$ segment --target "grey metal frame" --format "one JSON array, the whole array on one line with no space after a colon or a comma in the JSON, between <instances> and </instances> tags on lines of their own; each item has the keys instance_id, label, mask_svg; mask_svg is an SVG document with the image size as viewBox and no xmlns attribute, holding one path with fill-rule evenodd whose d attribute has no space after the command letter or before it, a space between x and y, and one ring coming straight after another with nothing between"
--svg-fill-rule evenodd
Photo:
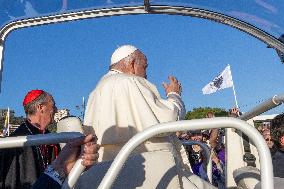
<instances>
[{"instance_id":1,"label":"grey metal frame","mask_svg":"<svg viewBox=\"0 0 284 189\"><path fill-rule=\"evenodd\" d=\"M284 94L280 94L282 95L276 95L262 103L257 106L251 110L245 113L241 116L240 115L239 119L246 120L246 121L256 116L280 105L284 102Z\"/></svg>"},{"instance_id":2,"label":"grey metal frame","mask_svg":"<svg viewBox=\"0 0 284 189\"><path fill-rule=\"evenodd\" d=\"M171 132L181 131L202 129L221 128L233 128L238 129L245 133L255 144L258 150L260 159L261 183L261 187L267 189L274 189L273 175L272 162L270 152L263 137L261 135L256 129L244 121L234 118L205 118L207 119L192 120L173 122L165 123L153 126L152 126L137 134L133 137L125 144L116 157L107 172L100 184L98 188L101 189L110 189L114 181L128 157L135 148L141 143L145 141L150 138L162 133Z\"/></svg>"},{"instance_id":3,"label":"grey metal frame","mask_svg":"<svg viewBox=\"0 0 284 189\"><path fill-rule=\"evenodd\" d=\"M85 11L81 11L73 13L67 13L59 15L47 16L16 21L9 23L0 30L0 92L1 90L1 80L3 68L3 60L4 42L10 32L17 29L34 26L56 23L78 20L102 17L137 14L158 14L181 15L202 18L212 20L236 28L257 38L272 47L284 53L284 44L274 37L263 31L247 23L231 17L218 13L206 10L193 8L169 6L150 6L148 0L148 5L142 6L105 9ZM154 135L165 132L173 132L182 130L186 130L218 128L236 128L247 134L254 143L259 151L261 166L261 184L262 188L273 189L273 179L271 159L269 151L263 138L255 129L243 121L232 118L211 118L210 121L206 119L199 120L183 121L162 124L151 127L133 137L122 149L114 161L100 185L99 188L109 188L120 170L127 157L136 146ZM66 142L71 138L75 138L82 134L63 133L58 134L47 134L50 136L42 137L45 135L24 137L10 138L0 139L0 149L3 148L27 146L43 144L58 143ZM240 119L247 120L272 108L277 106L284 101L284 95L283 95L273 97L273 98L261 104L249 112L240 117Z\"/></svg>"},{"instance_id":4,"label":"grey metal frame","mask_svg":"<svg viewBox=\"0 0 284 189\"><path fill-rule=\"evenodd\" d=\"M284 44L274 37L267 33L247 23L229 16L207 10L188 7L166 6L151 5L150 8L145 6L125 7L114 8L82 11L67 13L56 15L39 17L22 20L14 21L4 26L0 31L0 46L3 46L5 39L10 32L17 29L34 26L56 23L71 21L86 19L103 17L114 16L126 15L145 14L160 14L179 15L195 17L206 19L218 22L236 28L253 36L266 43L270 46L284 53Z\"/></svg>"},{"instance_id":5,"label":"grey metal frame","mask_svg":"<svg viewBox=\"0 0 284 189\"><path fill-rule=\"evenodd\" d=\"M113 16L127 15L144 14L158 14L179 15L195 17L206 19L221 23L238 29L264 42L268 45L284 53L284 44L274 37L267 33L247 23L229 16L207 10L187 7L167 6L150 5L149 1L145 0L144 2L145 6L125 7L104 9L92 10L81 11L56 15L33 18L22 20L14 21L4 26L0 31L0 92L1 90L1 86L3 67L4 42L10 32L17 29L34 26L64 22L71 21L94 18Z\"/></svg>"}]
</instances>

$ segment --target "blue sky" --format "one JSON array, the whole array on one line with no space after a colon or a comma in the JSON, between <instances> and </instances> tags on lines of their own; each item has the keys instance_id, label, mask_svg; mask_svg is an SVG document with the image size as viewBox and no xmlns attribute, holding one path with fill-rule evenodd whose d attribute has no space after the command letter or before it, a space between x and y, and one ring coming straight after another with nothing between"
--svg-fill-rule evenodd
<instances>
[{"instance_id":1,"label":"blue sky","mask_svg":"<svg viewBox=\"0 0 284 189\"><path fill-rule=\"evenodd\" d=\"M181 82L183 86L183 98L188 112L196 107L217 107L227 109L235 105L232 88L225 89L210 95L203 95L201 89L225 68L227 64L231 65L237 98L241 111L248 111L260 102L277 94L283 94L284 69L273 49L267 49L265 44L250 36L237 30L221 24L201 19L179 16L153 15L138 15L136 16L124 16L103 18L21 29L11 33L5 43L3 80L2 85L2 92L0 96L0 108L10 108L16 111L16 115L24 115L22 101L27 91L37 88L46 90L54 96L59 109L66 108L71 109L71 114L79 116L79 111L74 107L81 104L83 95L87 100L89 94L94 88L102 75L106 73L109 65L112 52L119 46L125 44L131 44L136 46L144 52L148 59L148 79L157 86L161 94L165 97L162 82L167 80L167 75L175 75ZM281 106L267 113L278 113L283 112L283 106Z\"/></svg>"}]
</instances>

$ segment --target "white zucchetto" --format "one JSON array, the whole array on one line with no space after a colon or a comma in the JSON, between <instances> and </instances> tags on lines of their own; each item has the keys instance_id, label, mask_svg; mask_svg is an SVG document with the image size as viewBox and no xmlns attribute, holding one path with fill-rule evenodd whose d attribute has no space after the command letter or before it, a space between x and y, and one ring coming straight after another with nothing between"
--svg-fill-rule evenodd
<instances>
[{"instance_id":1,"label":"white zucchetto","mask_svg":"<svg viewBox=\"0 0 284 189\"><path fill-rule=\"evenodd\" d=\"M124 58L125 58L131 54L135 51L137 50L137 48L131 45L124 45L116 49L112 55L111 60L111 64L109 65L112 65L118 62Z\"/></svg>"}]
</instances>

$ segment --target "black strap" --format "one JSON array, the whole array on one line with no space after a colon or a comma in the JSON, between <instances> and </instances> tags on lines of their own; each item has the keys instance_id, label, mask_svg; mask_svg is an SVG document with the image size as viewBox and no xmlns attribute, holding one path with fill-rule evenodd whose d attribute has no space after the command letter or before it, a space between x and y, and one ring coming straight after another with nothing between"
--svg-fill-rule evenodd
<instances>
[{"instance_id":1,"label":"black strap","mask_svg":"<svg viewBox=\"0 0 284 189\"><path fill-rule=\"evenodd\" d=\"M247 167L248 166L256 167L255 160L256 162L256 158L255 157L251 152L249 141L249 140L248 136L243 133L242 134L243 143L244 151L243 160L247 163Z\"/></svg>"}]
</instances>

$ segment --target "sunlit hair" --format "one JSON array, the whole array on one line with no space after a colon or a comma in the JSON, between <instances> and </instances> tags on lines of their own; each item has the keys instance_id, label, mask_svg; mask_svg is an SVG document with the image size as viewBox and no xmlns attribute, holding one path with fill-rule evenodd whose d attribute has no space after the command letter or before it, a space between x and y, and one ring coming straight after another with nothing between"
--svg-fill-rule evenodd
<instances>
[{"instance_id":1,"label":"sunlit hair","mask_svg":"<svg viewBox=\"0 0 284 189\"><path fill-rule=\"evenodd\" d=\"M25 104L24 108L26 115L34 115L36 112L36 107L41 104L47 104L48 102L48 96L50 96L50 94L46 92L44 92L34 100L26 105Z\"/></svg>"},{"instance_id":2,"label":"sunlit hair","mask_svg":"<svg viewBox=\"0 0 284 189\"><path fill-rule=\"evenodd\" d=\"M279 148L281 147L280 142L279 142L282 136L284 136L284 113L277 115L271 122L271 126L270 130L272 138L274 141L277 147Z\"/></svg>"},{"instance_id":3,"label":"sunlit hair","mask_svg":"<svg viewBox=\"0 0 284 189\"><path fill-rule=\"evenodd\" d=\"M131 54L124 59L124 61L126 65L130 64L134 59L135 61L136 64L140 64L141 63L141 59L142 59L140 55L142 53L138 50L137 50Z\"/></svg>"}]
</instances>

